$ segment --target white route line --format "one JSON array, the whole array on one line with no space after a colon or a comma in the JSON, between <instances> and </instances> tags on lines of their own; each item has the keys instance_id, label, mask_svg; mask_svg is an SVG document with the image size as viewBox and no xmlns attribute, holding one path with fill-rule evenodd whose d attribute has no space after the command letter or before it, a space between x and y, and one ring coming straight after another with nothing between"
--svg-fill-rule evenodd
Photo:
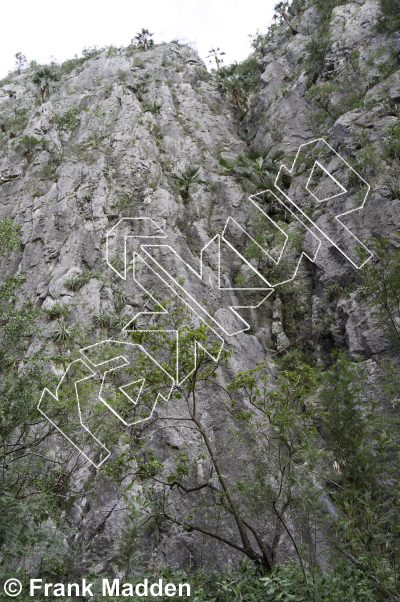
<instances>
[{"instance_id":1,"label":"white route line","mask_svg":"<svg viewBox=\"0 0 400 602\"><path fill-rule=\"evenodd\" d=\"M285 238L278 258L274 259L234 218L228 217L221 235L217 234L202 248L200 255L200 267L198 272L180 256L170 244L140 244L139 248L152 263L161 271L165 278L157 271L137 252L133 253L133 278L136 283L158 307L159 311L139 311L123 328L123 332L134 332L128 327L141 315L169 315L167 311L140 282L136 274L137 267L136 263L140 261L186 304L203 324L216 336L220 343L218 354L214 355L198 341L194 341L194 371L197 364L197 347L201 348L213 361L217 362L224 347L224 339L201 315L205 315L227 336L233 336L249 329L250 325L242 318L236 310L243 309L256 309L267 299L276 287L292 280L296 277L303 256L315 263L322 241L310 228L315 228L358 270L371 259L372 254L339 218L364 208L365 202L371 186L355 171L353 167L321 137L310 142L300 145L290 171L285 165L281 165L274 186L288 203L288 205L271 190L263 191L249 197L250 201ZM308 147L322 141L368 188L360 205L334 217L356 242L367 251L368 257L359 266L277 185L283 171L293 173L303 148ZM142 345L109 339L93 344L79 351L92 366L97 367L119 359L125 362L104 372L99 395L100 400L125 426L131 426L152 418L159 397L168 402L174 385L181 385L191 374L180 380L179 367L179 329L144 330L140 329L140 333L163 334L170 333L174 335L176 340L176 363L173 378ZM108 374L129 365L128 359L122 355L95 364L86 354L88 350L107 343L136 347L161 369L171 381L171 387L167 396L158 393L150 414L147 418L129 423L115 411L103 396L103 389ZM37 407L50 423L91 463L98 468L108 459L111 453L83 423L77 387L78 383L93 378L96 373L82 360L75 360L67 368L58 385L54 395L46 388L43 392ZM218 277L218 289L225 291L264 291L268 294L257 305L227 306L244 326L233 333L229 333L161 264L151 255L149 249L164 248L175 254L190 273L203 280L203 255L213 243L217 245ZM226 233L231 222L253 242L275 265L279 264L287 247L289 236L260 206L255 200L268 191L298 222L304 226L316 243L316 250L310 255L303 250L298 260L292 277L279 283L272 284L227 240ZM45 394L49 393L55 401L59 400L58 393L70 368L74 363L82 363L92 374L74 382L80 424L108 454L97 464L52 421L40 407ZM128 238L150 239L167 238L168 236L152 218L146 217L123 218L106 233L106 263L124 281L127 277L128 255L127 242ZM221 285L221 240L265 283L267 287L225 287ZM313 166L305 188L318 203L338 197L348 192L344 187L317 159ZM122 274L111 262L109 243L110 238L117 234L121 224L128 224L149 226L153 234L124 234L123 251L124 270ZM342 192L321 200L309 188L314 173L317 165L338 185ZM134 406L138 404L145 382L144 378L133 381L118 388ZM136 401L132 399L123 388L142 382ZM300 213L304 221L292 210L291 205ZM208 281L212 287L211 274Z\"/></svg>"},{"instance_id":2,"label":"white route line","mask_svg":"<svg viewBox=\"0 0 400 602\"><path fill-rule=\"evenodd\" d=\"M94 377L95 373L84 361L79 359L70 363L57 386L55 394L51 393L46 387L43 391L37 407L41 414L66 438L89 462L97 468L98 468L110 457L111 453L103 443L83 424L79 399L77 384ZM91 375L78 380L74 382L79 418L81 426L85 429L107 454L97 465L91 458L62 431L60 427L55 424L47 414L40 407L44 396L47 392L55 401L59 401L58 392L68 372L72 365L77 363L82 364L91 372Z\"/></svg>"},{"instance_id":3,"label":"white route line","mask_svg":"<svg viewBox=\"0 0 400 602\"><path fill-rule=\"evenodd\" d=\"M340 218L360 210L364 208L366 200L371 188L370 186L354 168L321 137L310 142L300 145L290 171L283 165L281 166L275 181L274 185L285 198L300 212L307 222L309 222L357 269L360 269L372 258L373 254L367 248L350 230L340 219ZM334 216L338 222L350 235L367 253L367 258L358 266L318 225L291 199L286 194L278 185L279 178L283 170L291 174L294 170L302 148L313 144L317 142L323 142L367 187L367 189L362 202L359 206ZM317 164L342 188L344 187L316 160L313 167ZM343 192L328 198L334 198L343 194ZM308 189L309 179L307 186L307 190L316 198L314 194Z\"/></svg>"}]
</instances>

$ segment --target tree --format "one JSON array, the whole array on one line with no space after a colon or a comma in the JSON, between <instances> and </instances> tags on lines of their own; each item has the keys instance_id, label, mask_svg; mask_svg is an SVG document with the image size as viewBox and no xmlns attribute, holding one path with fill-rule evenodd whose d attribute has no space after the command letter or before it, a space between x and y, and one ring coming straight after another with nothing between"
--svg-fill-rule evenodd
<instances>
[{"instance_id":1,"label":"tree","mask_svg":"<svg viewBox=\"0 0 400 602\"><path fill-rule=\"evenodd\" d=\"M245 110L243 106L243 103L246 97L244 82L243 78L239 71L239 66L236 62L231 65L218 70L216 80L218 89L223 96L229 92L242 116L245 114Z\"/></svg>"},{"instance_id":2,"label":"tree","mask_svg":"<svg viewBox=\"0 0 400 602\"><path fill-rule=\"evenodd\" d=\"M273 145L271 145L263 151L250 151L246 154L240 154L234 163L221 157L219 163L227 172L235 176L236 180L241 183L248 182L257 190L274 189L274 181L280 167L280 164L284 156L284 151L276 151L272 154Z\"/></svg>"},{"instance_id":3,"label":"tree","mask_svg":"<svg viewBox=\"0 0 400 602\"><path fill-rule=\"evenodd\" d=\"M390 31L394 31L399 28L400 22L400 8L399 4L397 0L379 0L379 6L380 12L378 16L377 23L377 29L380 31L388 30Z\"/></svg>"},{"instance_id":4,"label":"tree","mask_svg":"<svg viewBox=\"0 0 400 602\"><path fill-rule=\"evenodd\" d=\"M145 51L154 46L154 42L152 39L148 39L155 34L154 33L150 33L148 29L146 29L142 28L141 32L139 32L135 35L134 39L136 40L138 45Z\"/></svg>"},{"instance_id":5,"label":"tree","mask_svg":"<svg viewBox=\"0 0 400 602\"><path fill-rule=\"evenodd\" d=\"M321 433L329 450L333 454L336 485L329 489L337 510L337 518L331 522L338 535L334 545L339 552L365 573L377 589L389 600L400 600L395 592L398 587L400 566L398 554L400 536L398 510L400 501L399 474L399 418L389 414L378 400L377 391L369 392L367 374L361 363L353 363L343 351L335 356L336 362L324 375L323 386L319 396L318 410Z\"/></svg>"},{"instance_id":6,"label":"tree","mask_svg":"<svg viewBox=\"0 0 400 602\"><path fill-rule=\"evenodd\" d=\"M361 366L348 359L343 353L333 357L334 365L325 373L297 359L293 370L283 370L277 379L271 377L267 363L245 371L239 371L226 387L221 370L229 362L230 352L225 350L215 362L217 344L207 338L207 325L193 325L191 313L177 304L175 311L167 313L180 333L179 351L181 383L173 389L170 401L160 403L156 412L140 431L141 441L156 430L189 429L198 433L190 448L171 449L169 456L161 461L150 447L145 444L125 452L108 466L109 474L136 462L136 475L145 481L138 528L165 520L189 532L194 531L239 551L268 574L275 567L279 548L284 536L291 542L303 574L303 583L314 588L315 596L325 591L325 578L321 582L318 556L324 547L332 551L332 571L341 571L346 579L352 563L356 580L364 578L381 594L378 600L388 599L398 601L395 591L398 571L398 475L399 468L397 422L385 415L373 397L366 396L366 376ZM203 413L203 402L214 388L223 406L231 408L231 416L235 424L213 436L210 417ZM157 339L148 331L130 334L146 348L146 337L165 368L171 359L169 334L162 334L163 320L162 316L155 327ZM153 374L152 390L163 389L163 373ZM195 361L193 350L195 342L199 343ZM328 499L324 482L328 484L331 497Z\"/></svg>"},{"instance_id":7,"label":"tree","mask_svg":"<svg viewBox=\"0 0 400 602\"><path fill-rule=\"evenodd\" d=\"M226 67L221 67L216 74L217 89L223 97L229 94L239 110L242 116L245 115L248 96L256 91L258 86L259 78L259 73L257 60L254 56L240 63L236 62Z\"/></svg>"},{"instance_id":8,"label":"tree","mask_svg":"<svg viewBox=\"0 0 400 602\"><path fill-rule=\"evenodd\" d=\"M21 67L27 63L27 57L20 52L17 52L15 55L17 66L17 70L18 76L21 72Z\"/></svg>"},{"instance_id":9,"label":"tree","mask_svg":"<svg viewBox=\"0 0 400 602\"><path fill-rule=\"evenodd\" d=\"M221 384L221 367L229 362L230 352L223 349L216 361L219 343L208 338L207 325L193 325L191 313L178 305L169 315L180 334L179 342L180 384L176 386L169 401L158 406L157 412L141 431L141 440L155 429L188 428L199 435L190 449L182 448L172 456L173 462L168 461L168 469L146 445L124 454L109 464L110 474L126 461L136 460L138 476L147 480L147 503L142 505L141 525L145 526L153 521L167 520L187 531L195 531L227 545L245 555L264 571L269 573L276 563L277 549L285 532L297 548L300 562L302 558L291 524L298 521L296 510L303 490L311 490L312 479L308 475L300 493L295 494L295 490L305 471L301 467L306 449L315 435L307 433L308 414L302 416L304 396L310 394L316 380L312 369L306 368L299 374L285 373L280 382L283 390L277 392L270 387L265 364L246 372L240 372L228 388ZM215 439L203 415L203 403L211 388L224 397L224 402L233 408L236 421L244 426L245 432L243 436L236 430L233 438L225 432ZM162 335L163 318L154 327L158 334L157 341L150 331L141 332L141 344L146 346L147 336L153 353L158 354L164 349L170 349L169 334ZM156 390L163 386L163 375L158 373L159 382L153 381L151 386ZM243 464L236 462L244 454L250 454L251 462ZM232 393L240 395L240 403L234 400ZM132 338L136 343L139 335L132 332ZM178 512L177 504L184 507L184 512ZM192 352L197 342L197 358ZM236 460L227 463L229 455ZM307 505L311 496L310 492L307 497Z\"/></svg>"},{"instance_id":10,"label":"tree","mask_svg":"<svg viewBox=\"0 0 400 602\"><path fill-rule=\"evenodd\" d=\"M292 25L286 12L285 12L288 7L288 2L279 2L279 3L275 5L274 10L280 14L287 24L291 30L293 36L299 33L297 29Z\"/></svg>"},{"instance_id":11,"label":"tree","mask_svg":"<svg viewBox=\"0 0 400 602\"><path fill-rule=\"evenodd\" d=\"M195 183L204 185L207 183L201 179L198 172L200 168L191 167L189 166L180 174L172 174L172 177L175 181L177 185L177 189L181 192L183 199L186 200L189 198L189 189L191 185Z\"/></svg>"},{"instance_id":12,"label":"tree","mask_svg":"<svg viewBox=\"0 0 400 602\"><path fill-rule=\"evenodd\" d=\"M53 71L47 66L37 70L32 79L33 83L39 87L40 87L42 99L42 102L45 103L50 89L50 82L55 82L60 80L60 76L57 72Z\"/></svg>"},{"instance_id":13,"label":"tree","mask_svg":"<svg viewBox=\"0 0 400 602\"><path fill-rule=\"evenodd\" d=\"M214 59L217 66L217 70L219 70L220 66L223 62L222 56L226 54L225 52L220 51L220 47L216 48L216 49L212 48L208 51L209 55L205 58L210 58L209 64L210 63L211 64L212 63L212 59Z\"/></svg>"},{"instance_id":14,"label":"tree","mask_svg":"<svg viewBox=\"0 0 400 602\"><path fill-rule=\"evenodd\" d=\"M400 249L394 248L390 240L386 235L379 239L375 238L369 241L374 253L372 260L366 263L362 270L363 283L359 290L367 303L373 310L372 314L376 321L377 325L381 327L388 336L389 340L396 343L397 347L400 343ZM359 252L360 258L365 259L365 250L361 248Z\"/></svg>"}]
</instances>

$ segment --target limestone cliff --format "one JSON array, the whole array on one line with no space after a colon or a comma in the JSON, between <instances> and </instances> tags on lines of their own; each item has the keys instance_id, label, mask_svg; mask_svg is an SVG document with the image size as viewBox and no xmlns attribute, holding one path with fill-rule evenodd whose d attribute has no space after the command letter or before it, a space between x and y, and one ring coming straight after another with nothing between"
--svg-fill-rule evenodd
<instances>
[{"instance_id":1,"label":"limestone cliff","mask_svg":"<svg viewBox=\"0 0 400 602\"><path fill-rule=\"evenodd\" d=\"M234 219L244 230L233 231L240 252L247 248L247 234L256 236L255 208L249 199L250 193L219 160L232 161L252 148L261 152L270 146L285 153L282 162L290 169L300 146L323 137L337 155L329 156L333 173L341 177L338 155L357 173L353 182L347 181L349 209L363 180L371 186L363 208L343 220L349 231L333 221L339 205L315 203L306 209L304 190L319 150L318 146L308 147L298 161L298 169L280 185L288 198L297 199L313 224L307 231L295 211L273 210L270 199L256 198L259 205L272 220L281 219L287 235L304 237L308 258L301 258L291 288L278 287L261 305L241 312L250 329L225 338L225 345L233 352L229 367L220 372L221 383L238 371L251 368L266 360L272 383L279 373L275 358L300 341L303 349L317 365L328 366L333 349L348 349L353 360L361 356L372 383L382 376L379 359L389 350L388 340L376 323L359 289L361 279L353 243L351 261L342 252L350 246L349 232L365 245L372 236L387 235L395 247L400 219L400 204L396 176L383 159L390 128L398 123L400 92L398 36L375 30L378 7L376 0L349 2L333 9L323 50L312 64L310 44L320 21L315 5L301 10L294 18L296 36L283 22L262 48L259 89L255 92L248 112L241 121L234 104L222 98L199 56L190 47L174 43L157 45L145 52L112 48L85 58L71 71L65 68L44 104L32 79L32 68L11 76L0 88L0 218L9 217L21 226L21 247L2 264L2 274L26 274L18 303L30 300L45 311L40 317L41 334L32 335L28 357L44 345L53 359L48 366L60 378L65 368L53 358L60 354L50 309L66 305L69 311L60 321L75 333L76 346L66 338L61 353L75 358L75 349L104 338L115 338L134 315L145 309L146 297L131 278L124 280L106 264L107 233L124 218L153 218L181 259L170 256L167 269L184 279L186 288L228 330L241 320L229 311L230 306L248 305L249 296L231 283L251 282L252 266L230 254L219 268L211 254L202 256L209 282L194 280L189 266L198 268L202 249ZM78 493L61 516L68 529L66 546L91 546L86 565L96 573L117 571L114 552L122 527L126 500L114 479L85 464L76 475ZM207 556L219 567L238 558L236 553L221 543L204 543L201 535L161 523L145 536L146 565L200 566ZM227 400L212 386L205 389L201 414L215 442L226 441L237 426ZM169 426L154 433L150 446L161 462L172 462L170 450L201 450L198 439L190 430ZM196 180L185 190L173 176L182 175L189 168L198 169ZM283 537L277 552L278 560L294 554L290 541ZM299 245L287 255L295 265L305 247ZM318 190L319 198L333 197L324 181ZM230 459L227 463L232 474L242 470ZM97 483L93 494L82 492L93 480ZM269 251L279 256L279 243L274 241ZM199 483L204 477L204 467L199 460ZM312 262L316 239L322 243ZM143 483L134 481L133 491L139 491ZM115 447L113 458L125 447ZM224 285L217 287L219 275Z\"/></svg>"}]
</instances>

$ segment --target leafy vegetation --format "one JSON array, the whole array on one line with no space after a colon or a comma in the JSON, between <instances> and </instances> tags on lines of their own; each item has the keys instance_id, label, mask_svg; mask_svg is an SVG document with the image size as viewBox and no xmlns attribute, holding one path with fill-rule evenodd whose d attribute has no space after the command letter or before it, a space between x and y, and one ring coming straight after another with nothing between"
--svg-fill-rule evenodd
<instances>
[{"instance_id":1,"label":"leafy vegetation","mask_svg":"<svg viewBox=\"0 0 400 602\"><path fill-rule=\"evenodd\" d=\"M146 448L147 460L143 463L143 448L137 451L137 475L147 480L146 499L135 498L143 513L135 515L136 530L161 517L185 530L196 531L239 550L254 563L250 580L240 578L237 570L232 581L218 577L218 599L239 599L246 592L247 599L275 599L278 594L290 599L339 600L351 591L354 599L394 600L399 574L397 550L399 539L397 513L400 491L398 485L398 420L386 413L373 392L367 395L367 376L361 365L353 362L342 352L335 356L333 365L325 372L303 361L302 354L293 354L286 367L294 366L294 370L283 369L274 386L266 363L246 371L239 371L223 392L237 426L228 441L210 439L199 411L204 383L212 383L217 377L217 367L204 350L199 351L196 372L189 349L194 337L206 344L206 329L185 326L188 314L177 308L174 321L181 326L182 374L188 376L173 394L173 408L181 407L182 420L189 421L204 443L200 448L184 449L172 454L173 464L161 462L150 448ZM277 567L276 556L278 547L284 537L289 538L296 554L297 563ZM163 411L148 424L150 431L168 421L168 412ZM131 452L115 460L115 468L132 468ZM184 514L177 512L174 488L181 503L185 500L187 509ZM331 568L322 576L319 565L321 553ZM153 479L164 488L157 496L149 483ZM236 458L236 477L230 475L229 458ZM165 345L162 335L152 347L153 353ZM237 458L247 458L243 471L237 465ZM331 533L324 544L322 552L320 539L325 532ZM219 364L229 362L229 352L224 352ZM199 464L203 467L200 482L198 475ZM144 332L139 340L147 340Z\"/></svg>"},{"instance_id":2,"label":"leafy vegetation","mask_svg":"<svg viewBox=\"0 0 400 602\"><path fill-rule=\"evenodd\" d=\"M45 103L48 95L50 91L50 84L59 81L61 78L60 74L56 71L51 69L47 65L42 68L37 70L34 74L32 78L33 83L39 87L41 92L42 102Z\"/></svg>"},{"instance_id":3,"label":"leafy vegetation","mask_svg":"<svg viewBox=\"0 0 400 602\"><path fill-rule=\"evenodd\" d=\"M376 28L377 26L378 31L386 31L384 30L395 31L400 25L400 8L399 3L395 0L379 0L380 15L379 13Z\"/></svg>"},{"instance_id":4,"label":"leafy vegetation","mask_svg":"<svg viewBox=\"0 0 400 602\"><path fill-rule=\"evenodd\" d=\"M25 55L23 53L19 52L18 51L15 55L17 66L17 74L20 75L22 66L23 66L27 63L27 59Z\"/></svg>"},{"instance_id":5,"label":"leafy vegetation","mask_svg":"<svg viewBox=\"0 0 400 602\"><path fill-rule=\"evenodd\" d=\"M199 173L200 168L188 166L182 173L178 174L172 174L172 177L176 183L177 190L181 193L183 199L186 201L189 199L189 189L192 184L198 184L203 185L207 183L201 179Z\"/></svg>"},{"instance_id":6,"label":"leafy vegetation","mask_svg":"<svg viewBox=\"0 0 400 602\"><path fill-rule=\"evenodd\" d=\"M79 112L75 107L71 107L65 111L61 114L56 113L52 116L58 130L64 132L71 132L76 129L78 123L77 116Z\"/></svg>"},{"instance_id":7,"label":"leafy vegetation","mask_svg":"<svg viewBox=\"0 0 400 602\"><path fill-rule=\"evenodd\" d=\"M150 48L154 46L154 42L153 39L151 39L154 34L150 33L148 29L142 28L140 32L139 32L135 35L134 39L139 47L143 49L143 51L147 51Z\"/></svg>"},{"instance_id":8,"label":"leafy vegetation","mask_svg":"<svg viewBox=\"0 0 400 602\"><path fill-rule=\"evenodd\" d=\"M219 162L225 173L233 175L238 183L248 184L255 190L264 190L269 189L273 190L274 186L274 182L284 156L284 151L277 151L273 152L274 145L271 145L263 151L256 151L250 150L246 155L240 154L235 161L230 160L220 157Z\"/></svg>"},{"instance_id":9,"label":"leafy vegetation","mask_svg":"<svg viewBox=\"0 0 400 602\"><path fill-rule=\"evenodd\" d=\"M259 74L257 59L254 56L241 63L236 62L228 66L219 68L215 75L218 89L222 96L230 96L242 115L244 115L248 99L250 93L254 93L258 86Z\"/></svg>"},{"instance_id":10,"label":"leafy vegetation","mask_svg":"<svg viewBox=\"0 0 400 602\"><path fill-rule=\"evenodd\" d=\"M104 51L105 51L105 48L99 48L95 46L94 47L84 48L82 51L82 56L78 57L76 54L73 59L69 59L60 64L60 68L61 72L65 74L70 74L73 70L81 68L84 63L88 60L96 57Z\"/></svg>"},{"instance_id":11,"label":"leafy vegetation","mask_svg":"<svg viewBox=\"0 0 400 602\"><path fill-rule=\"evenodd\" d=\"M7 134L10 139L17 137L25 128L28 122L28 112L26 108L15 108L14 113L3 119L0 125L0 129L3 133Z\"/></svg>"},{"instance_id":12,"label":"leafy vegetation","mask_svg":"<svg viewBox=\"0 0 400 602\"><path fill-rule=\"evenodd\" d=\"M374 255L373 259L365 265L362 271L363 283L360 290L367 304L373 308L373 315L377 323L387 334L392 342L400 343L400 316L399 312L400 302L400 249L394 248L392 243L388 237L383 236L369 241ZM364 252L360 249L360 257L364 259Z\"/></svg>"},{"instance_id":13,"label":"leafy vegetation","mask_svg":"<svg viewBox=\"0 0 400 602\"><path fill-rule=\"evenodd\" d=\"M16 148L21 151L23 155L24 155L28 162L31 162L39 148L39 145L41 145L41 149L47 148L47 143L44 139L40 139L40 140L33 136L25 135L20 139Z\"/></svg>"},{"instance_id":14,"label":"leafy vegetation","mask_svg":"<svg viewBox=\"0 0 400 602\"><path fill-rule=\"evenodd\" d=\"M153 393L166 387L165 373L152 371L138 416L151 419L139 428L119 429L104 421L101 432L120 446L102 472L121 487L125 508L114 562L127 578L135 583L139 568L147 577L191 582L196 602L288 600L322 602L399 600L399 465L398 380L396 364L382 363L385 381L381 389L372 387L362 363L352 360L343 352L332 355L329 366L317 366L297 331L302 309L301 289L281 289L285 331L299 345L275 358L273 371L267 361L249 370L237 370L226 349L215 363L217 344L209 340L206 325L193 324L191 316L177 304L171 318L182 334L180 342L182 384L173 390L170 403L160 402L159 411L149 417ZM35 410L42 388L58 380L46 370L49 364L64 366L76 357L78 347L89 343L96 328L116 333L128 321L119 314L130 299L125 291L112 285L100 273L88 270L65 281L66 288L77 293L92 277L111 287L115 310L99 309L88 326L76 324L70 307L59 302L44 310L19 300L24 274L4 278L0 285L0 370L1 374L0 461L2 468L0 487L0 578L4 580L18 569L23 577L31 575L69 580L91 552L74 543L66 550L65 512L75 503L74 476L86 462L58 438L54 427ZM189 573L156 566L145 574L148 564L143 536L172 526L231 548L247 559L238 566L217 572L208 566ZM372 317L387 336L392 351L400 342L400 252L389 237L370 240L375 258L363 268L359 294L372 310ZM353 88L338 101L334 83L315 84L323 65L328 42L326 27L336 0L312 0L320 12L320 25L309 43L304 64L309 77L308 99L332 120L358 102L362 92ZM251 151L232 160L220 157L220 169L254 193L271 188L284 155L271 146L259 152ZM221 94L232 99L243 116L258 82L257 57L223 68L220 49L211 49L217 68L215 76ZM259 248L278 246L283 233L271 234L266 216L259 213L249 227L255 242L244 248L245 257L271 278L278 273ZM141 317L130 322L131 341L150 346L166 370L175 358L169 337L158 333L163 323L161 315L155 326L142 330ZM158 430L166 433L171 426L177 429L190 428L195 434L191 449L169 445L164 457L152 448L151 436ZM214 434L203 408L211 390L229 419L230 430ZM19 248L19 228L9 220L0 221L0 256L5 257ZM285 24L296 35L296 15L307 7L305 1L278 4L275 28ZM185 202L189 199L192 184L205 185L197 167L190 166L181 173L171 175ZM397 121L385 131L384 159L397 170L400 134ZM21 134L27 122L26 110L17 110L5 120L3 132L11 138ZM90 116L94 123L90 144L97 149L107 134L106 116L97 108ZM52 116L58 132L73 132L78 124L76 109ZM16 146L30 162L46 142L31 136L23 136ZM398 13L389 0L382 0L380 28L391 29ZM264 196L265 208L285 232L288 220L271 196ZM37 70L37 81L45 103L51 81L57 81L58 71ZM359 172L371 165L376 148L371 144L357 154ZM73 412L71 401L60 397L57 414L68 423ZM50 153L44 176L55 178L61 154ZM93 51L62 64L60 74L80 67ZM137 47L146 50L153 45L148 29L136 34ZM336 283L324 289L328 302L335 303L344 292ZM288 247L294 258L301 249L301 233L294 234ZM281 547L292 549L294 560L280 565L278 561ZM45 354L39 326L40 316L48 331L46 343L52 355ZM134 92L139 95L148 91L149 77L141 78ZM252 43L257 52L268 38L257 33ZM162 106L144 101L142 109L157 114ZM102 172L108 182L114 182L114 167L107 166ZM39 342L33 355L25 357L33 336ZM119 382L117 376L108 389L115 398ZM30 568L30 557L41 557L40 567ZM289 272L293 264L282 261L278 269ZM195 367L193 343L200 342ZM154 126L153 133L160 142L163 134ZM137 490L125 486L127 474ZM144 368L145 355L138 358L139 368ZM88 399L95 391L85 384ZM119 72L120 80L127 80L126 72ZM97 476L91 483L96 491Z\"/></svg>"},{"instance_id":15,"label":"leafy vegetation","mask_svg":"<svg viewBox=\"0 0 400 602\"><path fill-rule=\"evenodd\" d=\"M213 59L215 61L217 69L218 71L223 61L224 63L224 59L222 58L226 53L220 50L219 46L217 49L212 48L208 51L209 55L205 58L210 58L209 64L210 63L211 64Z\"/></svg>"}]
</instances>

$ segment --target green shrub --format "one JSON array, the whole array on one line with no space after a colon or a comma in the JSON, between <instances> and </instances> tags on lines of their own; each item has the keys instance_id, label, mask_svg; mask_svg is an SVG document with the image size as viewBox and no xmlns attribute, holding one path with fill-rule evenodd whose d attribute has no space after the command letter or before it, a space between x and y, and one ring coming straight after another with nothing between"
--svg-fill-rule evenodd
<instances>
[{"instance_id":1,"label":"green shrub","mask_svg":"<svg viewBox=\"0 0 400 602\"><path fill-rule=\"evenodd\" d=\"M90 270L81 273L76 276L71 277L66 280L64 284L67 289L71 291L76 292L86 284L91 278L96 277L94 273Z\"/></svg>"},{"instance_id":2,"label":"green shrub","mask_svg":"<svg viewBox=\"0 0 400 602\"><path fill-rule=\"evenodd\" d=\"M53 119L58 130L66 132L71 132L78 126L77 115L80 111L76 108L71 107L68 110L61 114L54 113Z\"/></svg>"},{"instance_id":3,"label":"green shrub","mask_svg":"<svg viewBox=\"0 0 400 602\"><path fill-rule=\"evenodd\" d=\"M106 48L99 48L96 46L93 47L85 48L82 50L81 57L75 54L73 59L70 59L62 63L60 67L61 71L65 74L69 74L75 69L80 67L88 60L95 57L100 55Z\"/></svg>"},{"instance_id":4,"label":"green shrub","mask_svg":"<svg viewBox=\"0 0 400 602\"><path fill-rule=\"evenodd\" d=\"M52 305L52 306L48 308L44 308L42 311L47 315L50 320L59 319L63 317L66 318L69 312L69 309L67 304L59 303L61 302L57 302Z\"/></svg>"},{"instance_id":5,"label":"green shrub","mask_svg":"<svg viewBox=\"0 0 400 602\"><path fill-rule=\"evenodd\" d=\"M43 139L38 139L34 136L25 135L19 142L17 146L17 150L21 151L28 161L28 163L32 161L40 145L42 149L47 147L47 142Z\"/></svg>"},{"instance_id":6,"label":"green shrub","mask_svg":"<svg viewBox=\"0 0 400 602\"><path fill-rule=\"evenodd\" d=\"M396 159L400 159L400 119L397 122L385 129L383 143L384 148L385 152L388 157Z\"/></svg>"},{"instance_id":7,"label":"green shrub","mask_svg":"<svg viewBox=\"0 0 400 602\"><path fill-rule=\"evenodd\" d=\"M111 290L113 290L113 295L115 307L117 311L120 311L126 305L128 300L128 296L123 290L116 287L115 287Z\"/></svg>"},{"instance_id":8,"label":"green shrub","mask_svg":"<svg viewBox=\"0 0 400 602\"><path fill-rule=\"evenodd\" d=\"M60 322L57 326L53 331L51 335L52 340L59 343L61 342L65 342L73 338L73 329L71 325L65 322Z\"/></svg>"},{"instance_id":9,"label":"green shrub","mask_svg":"<svg viewBox=\"0 0 400 602\"><path fill-rule=\"evenodd\" d=\"M155 100L152 105L151 104L147 102L143 102L142 107L143 112L150 112L153 114L159 114L162 106L161 102L159 105Z\"/></svg>"},{"instance_id":10,"label":"green shrub","mask_svg":"<svg viewBox=\"0 0 400 602\"><path fill-rule=\"evenodd\" d=\"M324 66L325 56L329 41L328 33L325 31L322 33L318 32L312 36L310 41L306 45L307 56L301 68L307 72L308 78L308 86L314 83L320 74Z\"/></svg>"},{"instance_id":11,"label":"green shrub","mask_svg":"<svg viewBox=\"0 0 400 602\"><path fill-rule=\"evenodd\" d=\"M111 313L104 309L102 310L101 310L97 313L93 315L93 323L94 323L96 327L103 328L112 328L115 322L115 316Z\"/></svg>"},{"instance_id":12,"label":"green shrub","mask_svg":"<svg viewBox=\"0 0 400 602\"><path fill-rule=\"evenodd\" d=\"M380 12L378 16L376 27L378 31L386 31L384 30L394 31L400 27L400 5L398 0L379 0L379 6Z\"/></svg>"},{"instance_id":13,"label":"green shrub","mask_svg":"<svg viewBox=\"0 0 400 602\"><path fill-rule=\"evenodd\" d=\"M25 107L21 109L16 109L15 114L7 118L4 118L0 125L0 130L8 134L10 138L14 138L22 132L25 128L29 120L28 111Z\"/></svg>"},{"instance_id":14,"label":"green shrub","mask_svg":"<svg viewBox=\"0 0 400 602\"><path fill-rule=\"evenodd\" d=\"M63 156L59 153L50 152L47 163L44 166L41 173L42 178L57 181L57 171L59 166L62 162Z\"/></svg>"}]
</instances>

